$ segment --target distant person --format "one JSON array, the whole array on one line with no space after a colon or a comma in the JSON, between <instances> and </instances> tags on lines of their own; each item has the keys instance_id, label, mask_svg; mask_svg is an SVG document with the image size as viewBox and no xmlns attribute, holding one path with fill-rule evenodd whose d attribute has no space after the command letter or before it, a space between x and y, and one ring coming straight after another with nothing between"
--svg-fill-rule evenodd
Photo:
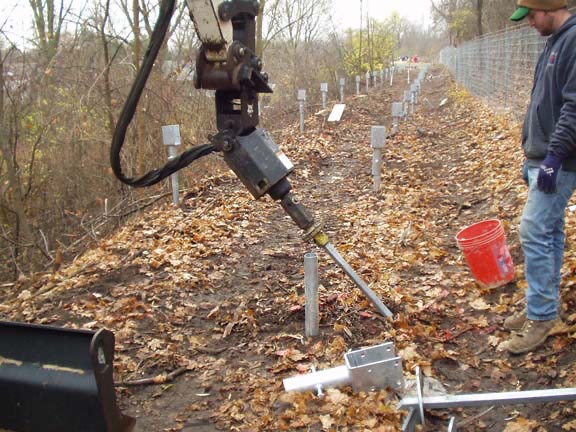
<instances>
[{"instance_id":1,"label":"distant person","mask_svg":"<svg viewBox=\"0 0 576 432\"><path fill-rule=\"evenodd\" d=\"M413 60L414 63L417 63L418 61L418 56L416 55L414 55L412 60Z\"/></svg>"},{"instance_id":2,"label":"distant person","mask_svg":"<svg viewBox=\"0 0 576 432\"><path fill-rule=\"evenodd\" d=\"M504 322L504 328L514 331L504 346L510 353L519 354L529 352L542 345L556 326L561 324L559 290L565 242L564 223L565 208L576 187L576 16L572 16L567 9L567 0L518 0L518 8L509 19L519 21L527 17L530 25L542 36L549 38L536 64L530 102L524 120L522 131L522 144L525 157L522 171L523 177L529 187L527 200L522 214L519 233L525 264L525 276L528 286L526 292L526 309L522 312L508 317Z\"/></svg>"}]
</instances>

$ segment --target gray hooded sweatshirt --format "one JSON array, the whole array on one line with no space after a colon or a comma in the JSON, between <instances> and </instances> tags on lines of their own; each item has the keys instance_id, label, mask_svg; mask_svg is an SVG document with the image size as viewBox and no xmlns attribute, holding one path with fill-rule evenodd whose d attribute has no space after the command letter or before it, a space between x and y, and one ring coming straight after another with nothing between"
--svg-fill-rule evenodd
<instances>
[{"instance_id":1,"label":"gray hooded sweatshirt","mask_svg":"<svg viewBox=\"0 0 576 432\"><path fill-rule=\"evenodd\" d=\"M522 131L522 144L528 165L537 167L549 151L563 158L563 169L570 171L576 171L576 15L569 18L548 40L545 47L538 60L535 71L530 103L524 121Z\"/></svg>"}]
</instances>

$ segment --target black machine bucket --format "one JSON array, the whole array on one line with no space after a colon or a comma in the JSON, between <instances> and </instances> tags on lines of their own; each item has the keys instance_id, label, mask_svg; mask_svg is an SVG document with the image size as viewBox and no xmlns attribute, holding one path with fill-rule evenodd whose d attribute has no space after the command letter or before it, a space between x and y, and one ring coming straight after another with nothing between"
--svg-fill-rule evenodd
<instances>
[{"instance_id":1,"label":"black machine bucket","mask_svg":"<svg viewBox=\"0 0 576 432\"><path fill-rule=\"evenodd\" d=\"M133 429L135 420L122 414L117 406L113 378L114 336L112 332L102 329L98 331L68 329L56 327L0 321L0 427L15 432L127 432Z\"/></svg>"}]
</instances>

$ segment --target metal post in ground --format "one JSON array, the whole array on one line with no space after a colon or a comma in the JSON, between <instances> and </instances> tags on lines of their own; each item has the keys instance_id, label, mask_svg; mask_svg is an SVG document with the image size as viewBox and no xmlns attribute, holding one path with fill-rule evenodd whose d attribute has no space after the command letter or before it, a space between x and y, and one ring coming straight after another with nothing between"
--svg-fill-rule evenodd
<instances>
[{"instance_id":1,"label":"metal post in ground","mask_svg":"<svg viewBox=\"0 0 576 432\"><path fill-rule=\"evenodd\" d=\"M301 90L298 90L297 98L299 102L300 122L300 132L304 132L304 109L306 98L306 90L299 89Z\"/></svg>"},{"instance_id":2,"label":"metal post in ground","mask_svg":"<svg viewBox=\"0 0 576 432\"><path fill-rule=\"evenodd\" d=\"M174 159L177 155L177 146L179 146L181 142L179 125L167 125L162 127L162 132L163 142L168 148L168 160ZM174 206L179 204L179 190L178 173L176 172L170 176L172 189L173 202Z\"/></svg>"},{"instance_id":3,"label":"metal post in ground","mask_svg":"<svg viewBox=\"0 0 576 432\"><path fill-rule=\"evenodd\" d=\"M370 72L366 72L365 77L365 82L366 92L367 94L369 90L370 78Z\"/></svg>"},{"instance_id":4,"label":"metal post in ground","mask_svg":"<svg viewBox=\"0 0 576 432\"><path fill-rule=\"evenodd\" d=\"M393 126L391 131L391 135L395 135L398 131L400 118L402 118L404 114L402 102L393 102L392 104L392 108Z\"/></svg>"},{"instance_id":5,"label":"metal post in ground","mask_svg":"<svg viewBox=\"0 0 576 432\"><path fill-rule=\"evenodd\" d=\"M360 93L360 81L361 79L359 75L357 75L355 76L356 90L356 95L359 95Z\"/></svg>"},{"instance_id":6,"label":"metal post in ground","mask_svg":"<svg viewBox=\"0 0 576 432\"><path fill-rule=\"evenodd\" d=\"M345 97L344 93L345 83L345 78L340 78L339 82L340 86L340 102L343 103L344 103Z\"/></svg>"},{"instance_id":7,"label":"metal post in ground","mask_svg":"<svg viewBox=\"0 0 576 432\"><path fill-rule=\"evenodd\" d=\"M305 336L310 337L319 336L319 311L318 288L318 258L316 253L306 253L304 257L304 272L305 276L304 280L305 290Z\"/></svg>"},{"instance_id":8,"label":"metal post in ground","mask_svg":"<svg viewBox=\"0 0 576 432\"><path fill-rule=\"evenodd\" d=\"M321 83L320 86L320 88L322 96L322 107L324 111L327 107L327 100L328 84L326 83Z\"/></svg>"},{"instance_id":9,"label":"metal post in ground","mask_svg":"<svg viewBox=\"0 0 576 432\"><path fill-rule=\"evenodd\" d=\"M371 126L371 146L373 149L372 170L372 174L374 179L374 191L377 192L380 188L381 166L381 153L386 141L386 130L385 126Z\"/></svg>"},{"instance_id":10,"label":"metal post in ground","mask_svg":"<svg viewBox=\"0 0 576 432\"><path fill-rule=\"evenodd\" d=\"M409 111L409 105L411 101L411 95L410 91L406 90L408 91L404 91L404 116L407 117L408 117Z\"/></svg>"},{"instance_id":11,"label":"metal post in ground","mask_svg":"<svg viewBox=\"0 0 576 432\"><path fill-rule=\"evenodd\" d=\"M390 86L394 85L393 84L393 80L394 72L395 69L393 65L390 69Z\"/></svg>"},{"instance_id":12,"label":"metal post in ground","mask_svg":"<svg viewBox=\"0 0 576 432\"><path fill-rule=\"evenodd\" d=\"M418 102L418 97L417 99L418 93L418 85L416 84L412 84L410 88L410 89L412 96L412 114L414 111L414 104L415 106Z\"/></svg>"}]
</instances>

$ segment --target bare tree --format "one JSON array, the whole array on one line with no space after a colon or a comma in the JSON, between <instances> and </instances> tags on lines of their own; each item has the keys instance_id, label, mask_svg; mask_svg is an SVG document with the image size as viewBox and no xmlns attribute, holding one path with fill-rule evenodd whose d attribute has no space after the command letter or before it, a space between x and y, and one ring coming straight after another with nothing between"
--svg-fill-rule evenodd
<instances>
[{"instance_id":1,"label":"bare tree","mask_svg":"<svg viewBox=\"0 0 576 432\"><path fill-rule=\"evenodd\" d=\"M0 49L0 178L5 177L6 180L0 191L0 203L3 227L11 227L8 232L3 232L3 238L11 244L11 256L13 260L13 268L15 277L19 271L18 262L21 256L28 257L34 256L28 251L34 246L34 239L31 224L26 211L26 200L31 187L31 172L33 168L36 153L35 148L25 154L29 156L29 166L21 166L17 157L18 153L20 118L19 108L20 104L20 95L7 94L6 90L10 87L17 87L6 83L4 70L6 59L17 50L13 45L4 56ZM9 76L16 77L16 73L11 72ZM28 176L28 183L24 181ZM9 113L5 112L8 106Z\"/></svg>"},{"instance_id":2,"label":"bare tree","mask_svg":"<svg viewBox=\"0 0 576 432\"><path fill-rule=\"evenodd\" d=\"M67 4L65 0L28 0L33 12L33 23L37 38L36 42L44 57L45 66L50 62L56 53L59 45L65 18L69 14L72 3L70 0Z\"/></svg>"}]
</instances>

